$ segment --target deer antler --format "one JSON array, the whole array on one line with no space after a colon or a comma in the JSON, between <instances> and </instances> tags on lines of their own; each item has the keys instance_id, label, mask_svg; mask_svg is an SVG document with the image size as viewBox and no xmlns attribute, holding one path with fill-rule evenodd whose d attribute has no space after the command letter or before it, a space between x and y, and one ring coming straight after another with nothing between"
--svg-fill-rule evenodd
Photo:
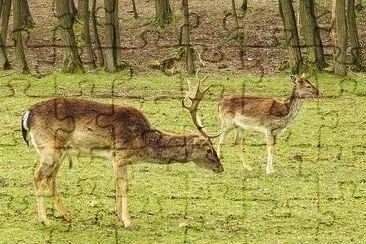
<instances>
[{"instance_id":1,"label":"deer antler","mask_svg":"<svg viewBox=\"0 0 366 244\"><path fill-rule=\"evenodd\" d=\"M201 87L203 83L208 77L209 76L206 76L202 79L198 79L198 78L199 69L196 73L196 77L198 80L198 82L195 86L191 84L190 80L187 79L189 91L187 92L186 96L182 101L182 106L188 110L189 111L192 118L193 122L199 131L204 137L209 138L214 138L219 136L222 132L222 131L212 134L207 133L203 128L204 128L199 117L197 113L198 109L198 106L200 102L206 93L212 85L211 83L206 89L202 90L201 91ZM188 98L191 102L191 106L187 106L184 101Z\"/></svg>"}]
</instances>

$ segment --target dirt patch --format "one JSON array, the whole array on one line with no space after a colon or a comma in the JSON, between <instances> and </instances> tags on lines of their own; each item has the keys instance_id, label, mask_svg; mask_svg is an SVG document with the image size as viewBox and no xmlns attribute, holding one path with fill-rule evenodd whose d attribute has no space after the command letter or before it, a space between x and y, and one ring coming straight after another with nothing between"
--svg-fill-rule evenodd
<instances>
[{"instance_id":1,"label":"dirt patch","mask_svg":"<svg viewBox=\"0 0 366 244\"><path fill-rule=\"evenodd\" d=\"M245 73L257 75L269 75L279 73L286 69L287 57L282 23L278 11L277 1L249 1L249 9L245 13L240 10L240 1L237 1L239 24L239 30L235 30L230 1L206 1L190 0L191 40L194 47L201 59L201 63L197 58L196 65L207 72L227 71L233 73ZM122 46L122 59L132 66L135 74L143 74L148 73L165 65L165 74L178 73L184 71L184 62L178 54L180 50L179 40L182 17L180 1L173 1L172 7L175 14L175 18L172 24L164 29L157 28L154 22L154 1L137 1L138 19L133 18L131 1L123 0L120 4L120 35ZM24 34L27 60L31 69L43 74L59 70L61 66L62 56L57 29L57 17L54 10L54 1L30 1L31 11L36 24L35 28ZM317 13L327 61L331 64L333 49L330 34L330 4L320 3L317 6ZM366 47L366 17L365 10L360 10L358 14L359 34L362 47ZM99 33L103 40L103 19L104 13L103 4L98 2L98 11ZM16 65L13 53L14 42L9 37L8 42L10 58L14 68ZM85 51L80 46L80 52L83 58ZM302 48L304 58L306 59L305 48ZM237 31L240 33L239 38L235 38ZM77 35L80 28L76 27L75 31Z\"/></svg>"}]
</instances>

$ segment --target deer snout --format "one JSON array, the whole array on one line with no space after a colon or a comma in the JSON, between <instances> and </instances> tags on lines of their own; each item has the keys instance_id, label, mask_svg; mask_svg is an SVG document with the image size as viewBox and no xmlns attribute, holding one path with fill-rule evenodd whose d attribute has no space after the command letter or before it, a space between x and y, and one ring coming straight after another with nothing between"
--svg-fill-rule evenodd
<instances>
[{"instance_id":1,"label":"deer snout","mask_svg":"<svg viewBox=\"0 0 366 244\"><path fill-rule=\"evenodd\" d=\"M213 169L213 172L216 173L221 173L225 170L224 169L221 163L220 163L218 167Z\"/></svg>"}]
</instances>

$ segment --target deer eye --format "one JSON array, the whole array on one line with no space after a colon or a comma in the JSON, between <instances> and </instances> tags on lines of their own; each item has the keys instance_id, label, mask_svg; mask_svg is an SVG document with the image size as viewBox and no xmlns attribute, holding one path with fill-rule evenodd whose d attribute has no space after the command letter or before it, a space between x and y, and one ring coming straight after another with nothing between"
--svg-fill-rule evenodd
<instances>
[{"instance_id":1,"label":"deer eye","mask_svg":"<svg viewBox=\"0 0 366 244\"><path fill-rule=\"evenodd\" d=\"M213 155L211 154L213 154L213 150L210 148L207 149L207 154Z\"/></svg>"}]
</instances>

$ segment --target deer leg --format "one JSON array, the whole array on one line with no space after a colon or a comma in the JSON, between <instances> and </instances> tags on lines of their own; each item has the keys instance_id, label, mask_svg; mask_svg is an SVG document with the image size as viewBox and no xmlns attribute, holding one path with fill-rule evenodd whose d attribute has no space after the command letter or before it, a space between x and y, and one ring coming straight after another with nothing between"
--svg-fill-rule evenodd
<instances>
[{"instance_id":1,"label":"deer leg","mask_svg":"<svg viewBox=\"0 0 366 244\"><path fill-rule=\"evenodd\" d=\"M267 150L268 156L266 169L266 173L269 174L274 172L273 165L273 152L276 141L276 136L271 132L267 132L266 136L267 142Z\"/></svg>"},{"instance_id":2,"label":"deer leg","mask_svg":"<svg viewBox=\"0 0 366 244\"><path fill-rule=\"evenodd\" d=\"M224 128L221 135L220 134L219 142L217 148L217 154L220 159L221 149L221 148L223 145L227 135L230 130L231 129Z\"/></svg>"},{"instance_id":3,"label":"deer leg","mask_svg":"<svg viewBox=\"0 0 366 244\"><path fill-rule=\"evenodd\" d=\"M119 160L114 160L114 171L116 179L116 186L117 184L116 191L116 213L123 223L125 228L128 229L132 229L132 226L130 216L128 210L128 187L127 170L127 166L117 161Z\"/></svg>"},{"instance_id":4,"label":"deer leg","mask_svg":"<svg viewBox=\"0 0 366 244\"><path fill-rule=\"evenodd\" d=\"M49 219L47 217L46 213L46 209L44 199L44 187L47 182L48 178L52 175L54 171L58 166L60 162L62 156L61 152L56 151L51 153L43 151L39 154L41 154L41 162L40 167L36 170L34 175L35 193L37 201L38 216L41 222L46 226L50 225Z\"/></svg>"},{"instance_id":5,"label":"deer leg","mask_svg":"<svg viewBox=\"0 0 366 244\"><path fill-rule=\"evenodd\" d=\"M246 163L245 164L245 159L243 149L244 149L243 142L243 129L239 127L236 127L236 134L234 144L239 153L239 156L244 168L250 171L252 170L251 166Z\"/></svg>"},{"instance_id":6,"label":"deer leg","mask_svg":"<svg viewBox=\"0 0 366 244\"><path fill-rule=\"evenodd\" d=\"M56 167L49 177L48 176L47 181L53 200L53 201L55 208L60 215L67 221L71 221L71 218L69 214L60 200L58 191L57 186L56 180L56 176L60 167L62 159L61 159L59 164Z\"/></svg>"}]
</instances>

